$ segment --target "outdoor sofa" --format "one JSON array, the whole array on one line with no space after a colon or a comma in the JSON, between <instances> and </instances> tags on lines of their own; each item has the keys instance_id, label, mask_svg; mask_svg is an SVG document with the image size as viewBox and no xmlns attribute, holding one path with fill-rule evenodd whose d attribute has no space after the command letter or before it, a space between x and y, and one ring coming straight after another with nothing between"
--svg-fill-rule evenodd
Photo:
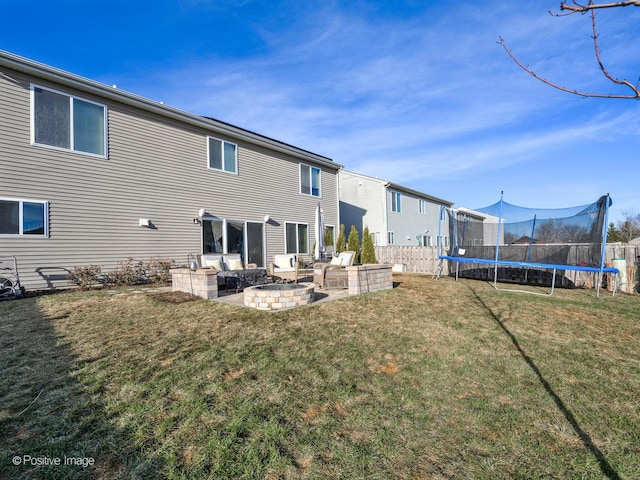
<instances>
[{"instance_id":1,"label":"outdoor sofa","mask_svg":"<svg viewBox=\"0 0 640 480\"><path fill-rule=\"evenodd\" d=\"M240 254L204 254L200 256L199 265L200 268L209 268L217 271L218 284L228 289L233 288L237 291L241 290L248 286L266 284L268 281L266 269L257 267L256 263L243 264Z\"/></svg>"}]
</instances>

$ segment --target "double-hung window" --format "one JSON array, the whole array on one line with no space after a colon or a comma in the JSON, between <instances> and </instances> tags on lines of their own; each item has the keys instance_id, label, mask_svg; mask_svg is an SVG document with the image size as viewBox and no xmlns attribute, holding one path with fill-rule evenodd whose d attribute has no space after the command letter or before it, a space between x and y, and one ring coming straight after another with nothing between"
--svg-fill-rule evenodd
<instances>
[{"instance_id":1,"label":"double-hung window","mask_svg":"<svg viewBox=\"0 0 640 480\"><path fill-rule=\"evenodd\" d=\"M210 169L218 170L236 174L238 170L237 153L237 145L232 143L217 139L212 137L208 137L208 165Z\"/></svg>"},{"instance_id":2,"label":"double-hung window","mask_svg":"<svg viewBox=\"0 0 640 480\"><path fill-rule=\"evenodd\" d=\"M419 202L419 213L421 214L425 214L426 212L426 200L422 199L420 199Z\"/></svg>"},{"instance_id":3,"label":"double-hung window","mask_svg":"<svg viewBox=\"0 0 640 480\"><path fill-rule=\"evenodd\" d=\"M32 236L37 236L44 237L48 236L48 202L44 201L6 198L0 198L0 236L7 235Z\"/></svg>"},{"instance_id":4,"label":"double-hung window","mask_svg":"<svg viewBox=\"0 0 640 480\"><path fill-rule=\"evenodd\" d=\"M38 86L32 84L32 143L67 150L105 157L107 149L106 116L106 106L63 93Z\"/></svg>"},{"instance_id":5,"label":"double-hung window","mask_svg":"<svg viewBox=\"0 0 640 480\"><path fill-rule=\"evenodd\" d=\"M300 164L300 193L317 197L321 197L320 175L321 171L318 167L313 167L304 164Z\"/></svg>"},{"instance_id":6,"label":"double-hung window","mask_svg":"<svg viewBox=\"0 0 640 480\"><path fill-rule=\"evenodd\" d=\"M294 223L285 222L285 227L286 253L289 254L295 253L300 254L309 254L309 229L308 224Z\"/></svg>"},{"instance_id":7,"label":"double-hung window","mask_svg":"<svg viewBox=\"0 0 640 480\"><path fill-rule=\"evenodd\" d=\"M392 191L391 194L391 198L392 212L394 212L401 213L402 209L401 208L401 193L399 192Z\"/></svg>"}]
</instances>

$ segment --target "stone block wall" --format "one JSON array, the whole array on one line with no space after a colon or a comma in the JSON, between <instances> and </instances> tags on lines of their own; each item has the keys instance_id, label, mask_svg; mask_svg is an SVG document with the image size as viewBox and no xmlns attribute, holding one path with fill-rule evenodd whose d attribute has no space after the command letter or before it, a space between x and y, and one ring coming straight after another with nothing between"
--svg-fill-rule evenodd
<instances>
[{"instance_id":1,"label":"stone block wall","mask_svg":"<svg viewBox=\"0 0 640 480\"><path fill-rule=\"evenodd\" d=\"M377 291L380 290L393 289L392 264L367 264L361 265L346 267L348 274L348 290L350 295Z\"/></svg>"},{"instance_id":2,"label":"stone block wall","mask_svg":"<svg viewBox=\"0 0 640 480\"><path fill-rule=\"evenodd\" d=\"M192 272L189 268L170 269L172 280L172 291L179 291L192 294L207 299L217 298L218 294L218 286L217 271L210 269L198 269Z\"/></svg>"}]
</instances>

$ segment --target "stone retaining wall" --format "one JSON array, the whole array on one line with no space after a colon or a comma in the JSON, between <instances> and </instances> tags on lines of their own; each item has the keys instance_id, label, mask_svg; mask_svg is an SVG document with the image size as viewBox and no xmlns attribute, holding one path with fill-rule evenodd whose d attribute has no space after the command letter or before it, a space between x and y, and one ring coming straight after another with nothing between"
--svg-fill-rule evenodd
<instances>
[{"instance_id":1,"label":"stone retaining wall","mask_svg":"<svg viewBox=\"0 0 640 480\"><path fill-rule=\"evenodd\" d=\"M346 267L348 275L348 291L350 295L389 289L393 289L392 268L392 264L366 264L361 265Z\"/></svg>"},{"instance_id":2,"label":"stone retaining wall","mask_svg":"<svg viewBox=\"0 0 640 480\"><path fill-rule=\"evenodd\" d=\"M207 299L218 298L218 284L217 271L210 269L198 269L194 271L187 268L170 269L172 280L172 291L179 291L192 294Z\"/></svg>"},{"instance_id":3,"label":"stone retaining wall","mask_svg":"<svg viewBox=\"0 0 640 480\"><path fill-rule=\"evenodd\" d=\"M275 290L266 290L260 289L260 286L244 288L244 306L251 307L263 310L280 310L310 304L314 299L314 284L300 284L287 284L298 286L298 288L279 291Z\"/></svg>"}]
</instances>

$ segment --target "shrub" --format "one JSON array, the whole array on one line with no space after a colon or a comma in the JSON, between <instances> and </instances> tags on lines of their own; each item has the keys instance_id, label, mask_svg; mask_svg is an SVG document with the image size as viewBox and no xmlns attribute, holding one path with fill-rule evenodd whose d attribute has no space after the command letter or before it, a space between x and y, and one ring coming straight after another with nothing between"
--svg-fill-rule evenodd
<instances>
[{"instance_id":1,"label":"shrub","mask_svg":"<svg viewBox=\"0 0 640 480\"><path fill-rule=\"evenodd\" d=\"M375 255L375 251L372 239L369 232L368 226L365 227L363 234L362 244L361 263L366 264L376 264L377 260Z\"/></svg>"},{"instance_id":2,"label":"shrub","mask_svg":"<svg viewBox=\"0 0 640 480\"><path fill-rule=\"evenodd\" d=\"M77 285L82 289L86 289L94 285L104 283L104 279L102 276L102 270L100 266L96 265L91 265L89 266L76 266L67 276L67 280L70 285Z\"/></svg>"},{"instance_id":3,"label":"shrub","mask_svg":"<svg viewBox=\"0 0 640 480\"><path fill-rule=\"evenodd\" d=\"M355 252L354 263L360 263L360 247L359 234L357 230L354 225L352 225L350 231L347 243L348 248L347 249Z\"/></svg>"},{"instance_id":4,"label":"shrub","mask_svg":"<svg viewBox=\"0 0 640 480\"><path fill-rule=\"evenodd\" d=\"M108 274L108 283L118 286L135 285L146 283L148 282L144 265L142 261L136 261L130 257L125 261L119 261L115 270Z\"/></svg>"},{"instance_id":5,"label":"shrub","mask_svg":"<svg viewBox=\"0 0 640 480\"><path fill-rule=\"evenodd\" d=\"M159 284L168 283L171 281L171 275L169 270L173 267L173 260L153 257L151 257L147 262L145 266L146 270L146 276L150 282Z\"/></svg>"},{"instance_id":6,"label":"shrub","mask_svg":"<svg viewBox=\"0 0 640 480\"><path fill-rule=\"evenodd\" d=\"M345 228L344 224L341 224L340 227L339 234L336 242L336 246L335 250L337 254L348 249L346 248L345 233Z\"/></svg>"}]
</instances>

